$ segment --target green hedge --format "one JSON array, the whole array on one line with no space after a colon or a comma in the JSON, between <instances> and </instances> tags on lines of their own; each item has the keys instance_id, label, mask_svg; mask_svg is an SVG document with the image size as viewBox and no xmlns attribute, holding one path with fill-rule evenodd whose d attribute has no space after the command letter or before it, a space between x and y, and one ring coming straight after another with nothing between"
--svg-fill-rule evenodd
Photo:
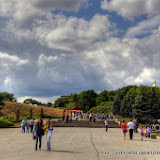
<instances>
[{"instance_id":1,"label":"green hedge","mask_svg":"<svg viewBox=\"0 0 160 160\"><path fill-rule=\"evenodd\" d=\"M107 102L101 102L101 104L99 106L91 108L87 113L91 113L89 112L100 114L104 114L102 113L107 114L111 114L109 113L113 111L112 110L113 102L111 101Z\"/></svg>"},{"instance_id":2,"label":"green hedge","mask_svg":"<svg viewBox=\"0 0 160 160\"><path fill-rule=\"evenodd\" d=\"M4 118L3 119L8 121L14 123L16 122L16 117L14 116L5 116L0 118Z\"/></svg>"},{"instance_id":3,"label":"green hedge","mask_svg":"<svg viewBox=\"0 0 160 160\"><path fill-rule=\"evenodd\" d=\"M11 126L13 125L13 122L12 122L8 120L4 119L4 117L1 117L0 120L0 128Z\"/></svg>"}]
</instances>

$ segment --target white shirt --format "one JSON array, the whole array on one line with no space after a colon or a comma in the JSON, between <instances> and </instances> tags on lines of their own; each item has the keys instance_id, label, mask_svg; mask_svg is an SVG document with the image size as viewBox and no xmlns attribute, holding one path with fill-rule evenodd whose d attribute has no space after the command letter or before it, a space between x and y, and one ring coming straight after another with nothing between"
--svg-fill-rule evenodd
<instances>
[{"instance_id":1,"label":"white shirt","mask_svg":"<svg viewBox=\"0 0 160 160\"><path fill-rule=\"evenodd\" d=\"M105 125L108 125L108 123L109 122L105 121Z\"/></svg>"},{"instance_id":2,"label":"white shirt","mask_svg":"<svg viewBox=\"0 0 160 160\"><path fill-rule=\"evenodd\" d=\"M132 122L128 122L127 125L129 127L129 131L131 129L134 129L134 125L136 125Z\"/></svg>"},{"instance_id":3,"label":"white shirt","mask_svg":"<svg viewBox=\"0 0 160 160\"><path fill-rule=\"evenodd\" d=\"M52 127L50 127L48 131L47 134L51 136L53 131L51 130L49 130L54 128Z\"/></svg>"}]
</instances>

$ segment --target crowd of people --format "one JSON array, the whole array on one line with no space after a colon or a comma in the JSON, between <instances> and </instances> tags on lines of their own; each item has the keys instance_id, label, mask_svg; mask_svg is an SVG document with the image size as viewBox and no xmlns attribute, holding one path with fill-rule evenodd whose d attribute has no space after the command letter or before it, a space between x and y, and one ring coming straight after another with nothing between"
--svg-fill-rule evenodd
<instances>
[{"instance_id":1,"label":"crowd of people","mask_svg":"<svg viewBox=\"0 0 160 160\"><path fill-rule=\"evenodd\" d=\"M45 120L45 123L43 123L43 120L39 118L40 119L32 120L34 119L28 120L22 120L21 123L22 133L29 133L29 132L33 134L33 139L35 139L35 149L36 151L39 143L39 150L41 150L42 142L42 137L44 134L46 138L47 150L50 150L51 148L51 138L53 130L53 127L50 121L50 119ZM149 137L150 137L151 133L151 129L148 125L145 129L142 125L138 130L139 125L137 121L133 120L135 121L130 120L127 124L124 120L122 124L121 123L121 128L123 133L124 141L126 138L126 134L128 130L129 134L130 141L131 140L133 139L133 135L134 131L136 133L140 132L141 134L141 139L142 141L144 136ZM108 130L108 114L107 116L103 115L94 115L91 113L87 115L85 114L83 118L89 118L89 121L92 121L93 119L93 123L95 123L97 118L99 118L103 120L104 121L105 129L106 133Z\"/></svg>"},{"instance_id":2,"label":"crowd of people","mask_svg":"<svg viewBox=\"0 0 160 160\"><path fill-rule=\"evenodd\" d=\"M134 131L136 133L138 133L138 126L139 126L138 122L134 120L135 121L130 120L126 125L125 121L123 121L123 123L121 125L122 132L123 132L124 139L125 141L126 137L127 130L129 130L129 136L131 141L133 139L133 135ZM148 126L145 127L145 129L142 125L140 128L141 138L142 141L144 136L149 137L150 137L151 133L151 128Z\"/></svg>"},{"instance_id":3,"label":"crowd of people","mask_svg":"<svg viewBox=\"0 0 160 160\"><path fill-rule=\"evenodd\" d=\"M33 120L33 119L26 121L27 120L22 120L21 123L22 133L29 133L29 129L30 127L30 131L33 135L33 139L35 139L35 149L36 151L39 143L39 150L41 150L42 142L42 136L45 135L46 139L47 146L47 150L50 150L51 148L51 143L50 143L53 130L53 127L51 123L50 124L50 119L47 119L45 123L43 123L43 120L39 118L40 119Z\"/></svg>"}]
</instances>

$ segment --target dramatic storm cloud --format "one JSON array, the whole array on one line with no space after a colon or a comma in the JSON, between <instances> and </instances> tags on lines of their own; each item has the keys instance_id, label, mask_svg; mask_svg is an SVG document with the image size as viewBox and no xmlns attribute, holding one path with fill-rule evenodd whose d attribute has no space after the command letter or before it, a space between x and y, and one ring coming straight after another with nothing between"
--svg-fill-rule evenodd
<instances>
[{"instance_id":1,"label":"dramatic storm cloud","mask_svg":"<svg viewBox=\"0 0 160 160\"><path fill-rule=\"evenodd\" d=\"M0 91L5 91L13 93L21 103L25 99L30 97L43 102L53 102L59 96L68 94L81 92L82 90L93 89L97 92L106 89L110 90L125 86L134 84L139 85L152 85L155 78L160 86L160 80L159 76L160 70L160 9L160 0L143 0L139 1L135 0L131 1L125 0L105 0L97 2L90 0L29 0L0 0Z\"/></svg>"}]
</instances>

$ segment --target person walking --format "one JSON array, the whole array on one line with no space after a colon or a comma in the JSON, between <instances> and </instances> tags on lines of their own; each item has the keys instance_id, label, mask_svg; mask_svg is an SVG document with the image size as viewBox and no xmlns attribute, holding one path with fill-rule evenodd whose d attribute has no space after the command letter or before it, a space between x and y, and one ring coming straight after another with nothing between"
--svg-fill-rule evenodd
<instances>
[{"instance_id":1,"label":"person walking","mask_svg":"<svg viewBox=\"0 0 160 160\"><path fill-rule=\"evenodd\" d=\"M146 135L145 133L146 137L147 137L151 138L150 137L152 131L150 127L148 126L146 131Z\"/></svg>"},{"instance_id":2,"label":"person walking","mask_svg":"<svg viewBox=\"0 0 160 160\"><path fill-rule=\"evenodd\" d=\"M23 119L21 122L22 132L25 133L25 127L26 121Z\"/></svg>"},{"instance_id":3,"label":"person walking","mask_svg":"<svg viewBox=\"0 0 160 160\"><path fill-rule=\"evenodd\" d=\"M30 132L32 133L33 132L34 120L32 119L31 118L29 122L30 126Z\"/></svg>"},{"instance_id":4,"label":"person walking","mask_svg":"<svg viewBox=\"0 0 160 160\"><path fill-rule=\"evenodd\" d=\"M130 140L132 140L133 136L133 130L135 125L134 124L131 119L130 122L127 123L127 125L129 129Z\"/></svg>"},{"instance_id":5,"label":"person walking","mask_svg":"<svg viewBox=\"0 0 160 160\"><path fill-rule=\"evenodd\" d=\"M127 127L125 121L123 121L122 125L121 123L122 132L123 130L124 139L125 141L126 137Z\"/></svg>"},{"instance_id":6,"label":"person walking","mask_svg":"<svg viewBox=\"0 0 160 160\"><path fill-rule=\"evenodd\" d=\"M93 118L93 124L95 124L96 120L95 115Z\"/></svg>"},{"instance_id":7,"label":"person walking","mask_svg":"<svg viewBox=\"0 0 160 160\"><path fill-rule=\"evenodd\" d=\"M92 121L92 113L90 113L89 116L90 121Z\"/></svg>"},{"instance_id":8,"label":"person walking","mask_svg":"<svg viewBox=\"0 0 160 160\"><path fill-rule=\"evenodd\" d=\"M42 142L42 132L41 121L39 118L36 122L36 125L34 130L33 135L35 134L36 141L35 144L35 150L37 151L38 140L39 142L39 150L41 150Z\"/></svg>"},{"instance_id":9,"label":"person walking","mask_svg":"<svg viewBox=\"0 0 160 160\"><path fill-rule=\"evenodd\" d=\"M106 118L104 124L105 122L105 127L107 133L108 130L108 122Z\"/></svg>"},{"instance_id":10,"label":"person walking","mask_svg":"<svg viewBox=\"0 0 160 160\"><path fill-rule=\"evenodd\" d=\"M137 120L136 119L135 126L135 133L138 133L138 128L139 124Z\"/></svg>"},{"instance_id":11,"label":"person walking","mask_svg":"<svg viewBox=\"0 0 160 160\"><path fill-rule=\"evenodd\" d=\"M29 120L27 120L26 123L26 133L29 133L29 126L30 128Z\"/></svg>"},{"instance_id":12,"label":"person walking","mask_svg":"<svg viewBox=\"0 0 160 160\"><path fill-rule=\"evenodd\" d=\"M141 128L141 140L143 140L144 132L144 128L142 126Z\"/></svg>"},{"instance_id":13,"label":"person walking","mask_svg":"<svg viewBox=\"0 0 160 160\"><path fill-rule=\"evenodd\" d=\"M69 121L69 115L67 113L66 119L66 123L70 122Z\"/></svg>"},{"instance_id":14,"label":"person walking","mask_svg":"<svg viewBox=\"0 0 160 160\"><path fill-rule=\"evenodd\" d=\"M53 127L50 122L50 119L47 119L46 124L45 123L44 127L46 138L47 146L47 150L51 150L51 144L50 143L53 130Z\"/></svg>"}]
</instances>

